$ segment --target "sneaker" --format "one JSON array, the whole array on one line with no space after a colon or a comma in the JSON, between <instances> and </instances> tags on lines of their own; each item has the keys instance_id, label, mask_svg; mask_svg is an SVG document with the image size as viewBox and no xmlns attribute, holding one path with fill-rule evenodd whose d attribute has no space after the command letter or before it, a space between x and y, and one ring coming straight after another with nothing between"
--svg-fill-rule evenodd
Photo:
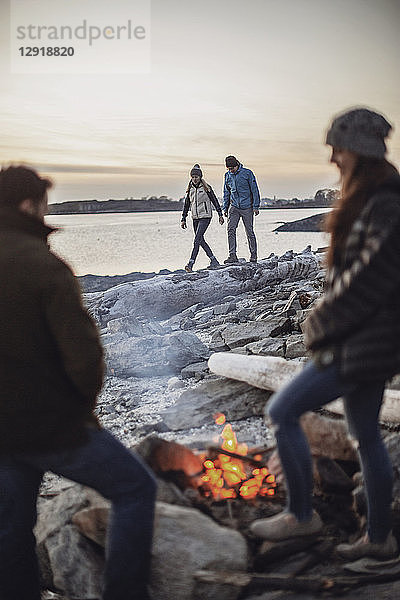
<instances>
[{"instance_id":1,"label":"sneaker","mask_svg":"<svg viewBox=\"0 0 400 600\"><path fill-rule=\"evenodd\" d=\"M336 553L342 558L351 562L358 560L365 557L374 558L380 560L388 560L397 557L398 553L398 547L396 539L391 531L384 543L374 543L370 542L367 534L360 538L354 544L341 544L336 547Z\"/></svg>"},{"instance_id":2,"label":"sneaker","mask_svg":"<svg viewBox=\"0 0 400 600\"><path fill-rule=\"evenodd\" d=\"M321 532L323 524L318 514L314 510L310 521L299 522L294 515L285 511L266 519L260 519L255 521L250 525L250 529L255 536L271 541L277 542L297 537L315 535Z\"/></svg>"},{"instance_id":3,"label":"sneaker","mask_svg":"<svg viewBox=\"0 0 400 600\"><path fill-rule=\"evenodd\" d=\"M193 267L193 263L189 262L184 268L186 272L191 273L193 272L192 265Z\"/></svg>"},{"instance_id":4,"label":"sneaker","mask_svg":"<svg viewBox=\"0 0 400 600\"><path fill-rule=\"evenodd\" d=\"M234 255L229 255L227 259L224 262L224 264L232 264L237 263L239 262L236 254Z\"/></svg>"},{"instance_id":5,"label":"sneaker","mask_svg":"<svg viewBox=\"0 0 400 600\"><path fill-rule=\"evenodd\" d=\"M210 265L208 267L209 269L213 269L218 267L221 265L215 257L212 257L210 261Z\"/></svg>"},{"instance_id":6,"label":"sneaker","mask_svg":"<svg viewBox=\"0 0 400 600\"><path fill-rule=\"evenodd\" d=\"M250 262L255 263L257 263L257 257L251 256L250 258Z\"/></svg>"}]
</instances>

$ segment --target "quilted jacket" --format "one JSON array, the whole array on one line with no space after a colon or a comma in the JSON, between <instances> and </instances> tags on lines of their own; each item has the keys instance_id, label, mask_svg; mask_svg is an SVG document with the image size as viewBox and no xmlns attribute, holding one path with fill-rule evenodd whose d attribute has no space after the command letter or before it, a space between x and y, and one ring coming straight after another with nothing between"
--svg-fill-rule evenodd
<instances>
[{"instance_id":1,"label":"quilted jacket","mask_svg":"<svg viewBox=\"0 0 400 600\"><path fill-rule=\"evenodd\" d=\"M400 371L400 177L396 175L386 180L371 196L353 225L346 241L341 263L328 270L325 293L303 325L306 344L318 363L327 364L338 358L343 377L353 381L386 380Z\"/></svg>"}]
</instances>

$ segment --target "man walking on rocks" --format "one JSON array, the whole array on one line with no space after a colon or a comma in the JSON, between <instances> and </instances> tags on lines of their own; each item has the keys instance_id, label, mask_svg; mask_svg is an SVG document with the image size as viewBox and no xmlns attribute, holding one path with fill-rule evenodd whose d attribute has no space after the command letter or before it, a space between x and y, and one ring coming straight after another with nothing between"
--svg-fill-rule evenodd
<instances>
[{"instance_id":1,"label":"man walking on rocks","mask_svg":"<svg viewBox=\"0 0 400 600\"><path fill-rule=\"evenodd\" d=\"M148 598L146 587L149 568L156 486L152 474L144 464L99 424L94 412L103 377L103 353L96 326L83 306L80 290L69 267L49 250L46 240L53 230L44 224L47 207L47 191L52 183L27 167L10 167L0 172L0 508L0 600L40 600L40 582L33 530L36 520L36 500L43 475L48 470L94 489L112 502L112 508L107 542L103 600L143 600Z\"/></svg>"},{"instance_id":2,"label":"man walking on rocks","mask_svg":"<svg viewBox=\"0 0 400 600\"><path fill-rule=\"evenodd\" d=\"M260 195L256 179L252 171L244 167L233 155L226 156L225 163L228 170L224 178L223 210L226 217L228 217L228 229L227 227L229 256L224 262L226 264L233 264L238 262L236 250L237 248L236 231L240 219L242 219L247 236L250 253L250 262L257 262L257 244L253 226L254 216L259 214L260 199Z\"/></svg>"}]
</instances>

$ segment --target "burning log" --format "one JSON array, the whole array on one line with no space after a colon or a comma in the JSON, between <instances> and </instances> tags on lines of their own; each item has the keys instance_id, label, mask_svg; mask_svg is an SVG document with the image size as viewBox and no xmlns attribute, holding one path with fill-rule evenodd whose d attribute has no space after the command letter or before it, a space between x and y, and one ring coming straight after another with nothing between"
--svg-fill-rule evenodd
<instances>
[{"instance_id":1,"label":"burning log","mask_svg":"<svg viewBox=\"0 0 400 600\"><path fill-rule=\"evenodd\" d=\"M255 454L251 453L245 455L241 455L234 452L229 451L217 446L210 446L207 448L207 452L212 455L217 454L223 454L227 456L247 462L259 468L265 467L267 466L265 462L255 457L260 455L259 451Z\"/></svg>"},{"instance_id":2,"label":"burning log","mask_svg":"<svg viewBox=\"0 0 400 600\"><path fill-rule=\"evenodd\" d=\"M283 541L278 543L274 542L264 541L261 546L254 560L253 568L258 572L263 572L273 563L282 560L311 548L317 544L318 544L318 539L310 536L306 536L299 538L295 538Z\"/></svg>"},{"instance_id":3,"label":"burning log","mask_svg":"<svg viewBox=\"0 0 400 600\"><path fill-rule=\"evenodd\" d=\"M241 573L235 572L200 570L193 575L197 581L210 585L223 584L241 588L242 593L261 592L268 589L275 590L284 590L296 592L309 592L315 594L329 594L336 595L361 586L373 583L381 583L395 581L400 579L400 571L386 572L378 572L373 574L346 576L337 575L331 576L302 576L292 577L294 575L278 574Z\"/></svg>"},{"instance_id":4,"label":"burning log","mask_svg":"<svg viewBox=\"0 0 400 600\"><path fill-rule=\"evenodd\" d=\"M203 466L201 458L185 446L174 442L168 442L156 436L148 436L135 449L157 475L174 482L180 489L184 489L188 487L193 487L197 488L199 484L199 478L203 471Z\"/></svg>"}]
</instances>

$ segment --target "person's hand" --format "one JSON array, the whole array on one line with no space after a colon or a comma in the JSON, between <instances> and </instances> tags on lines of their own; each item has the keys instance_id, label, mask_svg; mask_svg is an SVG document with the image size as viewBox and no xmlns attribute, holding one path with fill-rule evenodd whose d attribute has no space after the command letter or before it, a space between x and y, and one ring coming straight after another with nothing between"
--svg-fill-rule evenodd
<instances>
[{"instance_id":1,"label":"person's hand","mask_svg":"<svg viewBox=\"0 0 400 600\"><path fill-rule=\"evenodd\" d=\"M187 228L186 221L187 220L181 220L181 227L182 229L186 229Z\"/></svg>"},{"instance_id":2,"label":"person's hand","mask_svg":"<svg viewBox=\"0 0 400 600\"><path fill-rule=\"evenodd\" d=\"M254 210L254 214L255 216L259 215L259 210L257 209Z\"/></svg>"},{"instance_id":3,"label":"person's hand","mask_svg":"<svg viewBox=\"0 0 400 600\"><path fill-rule=\"evenodd\" d=\"M220 225L223 225L224 223L224 219L222 215L219 216L219 221Z\"/></svg>"},{"instance_id":4,"label":"person's hand","mask_svg":"<svg viewBox=\"0 0 400 600\"><path fill-rule=\"evenodd\" d=\"M228 211L226 211L228 210L224 211L224 216L227 217L228 217Z\"/></svg>"}]
</instances>

